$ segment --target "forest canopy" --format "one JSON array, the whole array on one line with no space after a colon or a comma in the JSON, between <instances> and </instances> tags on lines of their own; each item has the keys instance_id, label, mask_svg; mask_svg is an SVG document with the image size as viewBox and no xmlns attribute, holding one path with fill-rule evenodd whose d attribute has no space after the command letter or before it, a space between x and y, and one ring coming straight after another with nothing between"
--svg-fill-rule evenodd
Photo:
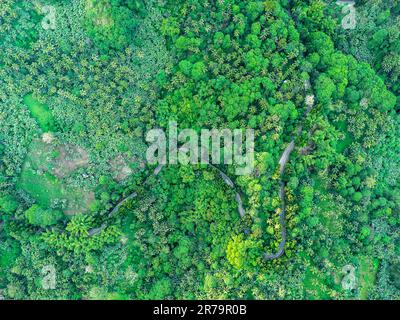
<instances>
[{"instance_id":1,"label":"forest canopy","mask_svg":"<svg viewBox=\"0 0 400 320\"><path fill-rule=\"evenodd\" d=\"M400 1L366 0L339 4L333 0L275 0L255 1L233 0L41 0L35 1L1 0L0 7L0 299L106 299L115 300L148 299L400 299L400 281ZM146 134L153 129L166 131L171 121L198 134L203 130L251 130L254 134L254 169L249 174L236 175L238 164L169 164L159 167L146 161Z\"/></svg>"}]
</instances>

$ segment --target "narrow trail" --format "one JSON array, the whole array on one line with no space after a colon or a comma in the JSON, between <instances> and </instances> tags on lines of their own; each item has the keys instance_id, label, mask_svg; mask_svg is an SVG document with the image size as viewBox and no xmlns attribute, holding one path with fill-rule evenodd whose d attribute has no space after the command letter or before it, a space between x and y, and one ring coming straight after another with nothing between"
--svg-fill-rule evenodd
<instances>
[{"instance_id":1,"label":"narrow trail","mask_svg":"<svg viewBox=\"0 0 400 320\"><path fill-rule=\"evenodd\" d=\"M279 162L280 168L280 188L279 192L281 204L281 211L279 217L279 222L281 229L281 237L282 239L278 247L277 252L272 254L264 253L263 258L266 260L272 260L281 257L284 253L287 238L286 221L286 213L285 190L286 185L283 179L284 172L287 164L290 158L290 156L295 147L295 139L302 133L303 125L301 125L297 131L295 136L282 154ZM238 206L238 213L242 219L246 214L241 196L232 180L221 170L213 164L207 164L216 170L220 175L227 186L234 190L235 194L235 199ZM126 202L138 196L136 192L133 192L121 200L110 212L108 216L110 217L116 213ZM144 183L145 186L151 177L156 176L161 172L165 165L162 164L155 168L152 175L148 176ZM107 225L105 222L101 227L92 229L88 233L90 237L101 232ZM313 106L309 105L306 111L305 118L306 119ZM179 148L180 151L187 152L188 150L183 148Z\"/></svg>"},{"instance_id":2,"label":"narrow trail","mask_svg":"<svg viewBox=\"0 0 400 320\"><path fill-rule=\"evenodd\" d=\"M279 245L276 253L272 254L264 253L263 257L266 260L271 260L276 259L280 257L284 254L285 246L287 241L286 218L286 207L285 192L286 184L283 180L284 172L288 162L291 154L295 147L295 141L301 134L303 130L303 124L301 124L297 131L295 136L283 152L279 162L280 168L280 192L279 192L281 204L281 211L279 217L279 222L281 229L281 241ZM305 113L305 117L303 122L307 119L308 115L312 110L313 104L308 105Z\"/></svg>"},{"instance_id":3,"label":"narrow trail","mask_svg":"<svg viewBox=\"0 0 400 320\"><path fill-rule=\"evenodd\" d=\"M241 218L245 216L245 211L243 207L243 202L241 196L237 190L236 192L236 187L232 180L222 171L219 168L212 164L208 165L218 171L226 185L235 190L235 199L237 203L238 207L238 212ZM138 195L136 192L133 192L127 196L120 201L115 206L108 215L109 218L116 213L126 202L134 198ZM88 235L91 237L99 233L108 226L104 222L100 227L91 229L88 231ZM161 172L165 165L162 164L156 167L152 174L147 177L143 184L146 185L148 181L151 177L156 176ZM179 150L184 152L189 151L179 147Z\"/></svg>"},{"instance_id":4,"label":"narrow trail","mask_svg":"<svg viewBox=\"0 0 400 320\"><path fill-rule=\"evenodd\" d=\"M279 161L279 183L280 185L279 194L281 205L279 217L279 222L281 229L281 239L277 251L273 254L265 252L263 255L264 260L273 260L281 257L285 252L285 248L287 240L286 217L286 202L285 198L286 188L286 184L283 179L285 170L291 154L296 146L295 141L301 134L303 130L303 123L307 118L313 107L313 102L308 105L306 101L307 107L303 122L297 130L293 138L282 154ZM218 171L227 186L234 190L235 194L235 199L238 206L238 213L242 219L246 214L241 196L232 180L221 170L214 165L210 164L208 165ZM136 197L138 193L133 192L118 203L109 214L109 217L116 213L125 202ZM165 165L159 165L149 177L145 180L144 185L148 182L149 178L153 176L157 176L161 171ZM104 223L101 227L93 229L89 231L89 236L92 236L98 233L106 227ZM291 19L294 19L290 9L288 13ZM180 151L187 152L188 150L183 148L179 148Z\"/></svg>"},{"instance_id":5,"label":"narrow trail","mask_svg":"<svg viewBox=\"0 0 400 320\"><path fill-rule=\"evenodd\" d=\"M281 239L277 251L274 253L264 253L263 256L264 260L273 260L281 257L284 253L287 240L286 217L286 206L285 193L286 184L283 180L284 172L291 154L295 147L295 139L302 133L303 125L301 125L297 131L295 136L286 148L282 154L279 162L280 168L280 186L279 195L281 203L281 210L279 216L279 222L281 229ZM235 199L238 206L238 213L242 219L246 214L241 196L232 180L221 170L217 167L215 165L209 164L209 166L215 169L220 175L226 185L235 191ZM137 192L133 192L117 203L115 207L110 212L107 216L110 217L116 213L126 202L138 196ZM99 233L107 227L107 223L103 223L102 227L90 229L87 234L91 237ZM160 165L152 172L154 173L148 176L143 185L146 185L148 181L151 177L156 176L161 172L165 165ZM307 108L305 120L312 108L312 105ZM179 150L186 151L181 149Z\"/></svg>"},{"instance_id":6,"label":"narrow trail","mask_svg":"<svg viewBox=\"0 0 400 320\"><path fill-rule=\"evenodd\" d=\"M278 247L277 252L272 254L264 253L263 257L265 261L266 260L271 260L276 259L280 257L284 254L287 240L286 217L286 199L285 201L286 184L283 179L284 172L287 164L290 158L290 156L295 147L295 142L296 138L300 136L303 130L303 124L301 124L292 140L283 152L279 162L280 168L280 192L279 192L281 204L281 211L279 217L279 222L281 229L281 241ZM307 108L305 114L303 122L306 120L313 107L313 100L310 104L306 102ZM287 11L290 18L294 21L296 21L292 14L290 7ZM304 59L303 51L301 54Z\"/></svg>"},{"instance_id":7,"label":"narrow trail","mask_svg":"<svg viewBox=\"0 0 400 320\"><path fill-rule=\"evenodd\" d=\"M301 134L303 130L303 124L301 124L292 140L283 152L280 158L279 163L280 186L279 195L281 203L281 210L279 216L279 222L281 229L281 239L276 253L271 254L269 253L264 253L263 256L264 260L272 260L281 257L284 253L287 240L286 217L286 206L285 193L286 184L283 180L284 173L291 154L295 147L295 141ZM238 206L238 213L242 219L246 214L241 196L232 180L221 170L213 164L207 164L216 170L220 175L226 185L235 191L235 199ZM133 192L124 198L112 209L108 215L110 217L116 213L126 202L134 198L139 194ZM151 177L156 176L161 172L165 165L161 164L155 168L152 174L147 177L143 184L145 186ZM99 233L108 225L105 223L100 227L89 230L88 235L91 237ZM307 106L303 123L307 118L312 109L313 103ZM181 147L179 151L187 152L188 150Z\"/></svg>"}]
</instances>

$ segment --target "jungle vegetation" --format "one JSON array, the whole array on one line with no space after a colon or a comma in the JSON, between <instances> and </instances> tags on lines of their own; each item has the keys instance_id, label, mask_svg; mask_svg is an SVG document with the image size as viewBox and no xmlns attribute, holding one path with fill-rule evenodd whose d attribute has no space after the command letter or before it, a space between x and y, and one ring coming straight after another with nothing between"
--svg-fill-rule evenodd
<instances>
[{"instance_id":1,"label":"jungle vegetation","mask_svg":"<svg viewBox=\"0 0 400 320\"><path fill-rule=\"evenodd\" d=\"M400 299L400 0L356 0L357 28L348 30L342 28L343 10L335 1L309 0L68 0L1 0L0 11L0 298L9 299ZM234 164L219 167L231 178L242 197L246 215L239 217L234 190L226 185L216 169L206 165L170 165L154 176L155 167L146 163L146 132L154 128L167 128L169 121L176 121L180 128L207 129L255 129L255 169L251 175L236 176ZM280 181L279 158L293 138L296 144ZM283 256L276 259L264 259L264 253L274 253L281 243L283 226L287 237ZM281 211L280 184L285 183L286 214L284 227L279 220ZM54 286L49 286L49 270L54 273ZM51 17L45 7L51 6L56 14ZM45 24L54 17L51 27Z\"/></svg>"}]
</instances>

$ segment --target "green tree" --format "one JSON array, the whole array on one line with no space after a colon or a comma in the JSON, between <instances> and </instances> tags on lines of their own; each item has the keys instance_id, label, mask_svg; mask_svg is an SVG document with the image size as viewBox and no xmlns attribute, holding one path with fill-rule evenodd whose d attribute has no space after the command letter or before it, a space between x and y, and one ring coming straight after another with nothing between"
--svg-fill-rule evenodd
<instances>
[{"instance_id":1,"label":"green tree","mask_svg":"<svg viewBox=\"0 0 400 320\"><path fill-rule=\"evenodd\" d=\"M62 212L58 210L43 209L38 205L35 204L27 210L25 212L25 216L30 224L37 226L45 227L53 225L57 223L63 216Z\"/></svg>"}]
</instances>

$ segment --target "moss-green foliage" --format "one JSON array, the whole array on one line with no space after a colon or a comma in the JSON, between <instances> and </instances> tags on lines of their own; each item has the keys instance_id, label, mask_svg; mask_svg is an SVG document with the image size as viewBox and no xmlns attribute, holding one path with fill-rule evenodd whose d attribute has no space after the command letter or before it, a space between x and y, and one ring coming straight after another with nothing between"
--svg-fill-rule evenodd
<instances>
[{"instance_id":1,"label":"moss-green foliage","mask_svg":"<svg viewBox=\"0 0 400 320\"><path fill-rule=\"evenodd\" d=\"M56 176L53 172L58 172L54 166L54 158L58 156L52 148L45 143L38 141L34 141L31 146L30 150L17 184L18 188L26 192L43 208L56 208L64 210L64 212L71 214L83 211L87 211L92 200L89 196L78 187L72 186Z\"/></svg>"},{"instance_id":2,"label":"moss-green foliage","mask_svg":"<svg viewBox=\"0 0 400 320\"><path fill-rule=\"evenodd\" d=\"M359 257L359 277L360 281L359 296L360 299L364 300L368 299L370 290L372 290L376 283L376 277L379 266L379 260L367 256Z\"/></svg>"},{"instance_id":3,"label":"moss-green foliage","mask_svg":"<svg viewBox=\"0 0 400 320\"><path fill-rule=\"evenodd\" d=\"M20 249L18 245L18 242L14 241L10 241L4 242L2 241L0 245L0 288L4 288L6 284L6 277L12 267L15 263L15 261L20 254Z\"/></svg>"},{"instance_id":4,"label":"moss-green foliage","mask_svg":"<svg viewBox=\"0 0 400 320\"><path fill-rule=\"evenodd\" d=\"M30 1L25 1L9 0L2 3L2 20L7 23L3 23L0 27L0 43L5 42L12 42L14 45L23 49L28 49L38 39L39 33L36 27L41 19L40 13L34 8L34 4ZM15 32L13 33L8 32L7 25L13 25Z\"/></svg>"},{"instance_id":5,"label":"moss-green foliage","mask_svg":"<svg viewBox=\"0 0 400 320\"><path fill-rule=\"evenodd\" d=\"M87 298L91 299L92 300L129 300L129 298L127 295L116 292L106 292L104 288L94 287L93 287L90 291Z\"/></svg>"},{"instance_id":6,"label":"moss-green foliage","mask_svg":"<svg viewBox=\"0 0 400 320\"><path fill-rule=\"evenodd\" d=\"M25 168L21 174L19 186L27 192L40 204L45 207L50 207L52 204L52 200L59 199L61 200L63 197L63 190L61 182L54 176L46 172L38 174L36 170L33 170L29 168Z\"/></svg>"},{"instance_id":7,"label":"moss-green foliage","mask_svg":"<svg viewBox=\"0 0 400 320\"><path fill-rule=\"evenodd\" d=\"M56 10L56 29L41 28L41 5L30 1L2 0L0 6L0 256L0 294L13 299L398 299L399 278L400 160L398 76L398 1L364 0L357 7L357 30L342 30L337 1L303 1L269 0L265 1L215 0L165 1L92 0L48 1ZM234 181L236 191L228 187L215 169L209 166L181 165L167 166L155 177L144 161L146 130L166 127L170 120L176 120L180 128L206 128L255 129L255 169L251 175L235 176L235 165L219 166ZM284 186L286 237L284 252L280 258L266 261L262 256L276 253L282 240L282 226L279 218L282 211L281 182ZM57 284L54 290L42 289L44 266L53 266L57 272ZM346 289L342 285L344 265L355 268L355 287ZM279 158L293 138L295 146L283 173L279 175ZM240 193L246 215L240 218L235 192Z\"/></svg>"},{"instance_id":8,"label":"moss-green foliage","mask_svg":"<svg viewBox=\"0 0 400 320\"><path fill-rule=\"evenodd\" d=\"M26 192L39 204L45 208L58 208L64 210L64 212L69 213L84 212L88 210L91 201L90 197L88 198L82 190L78 188L66 185L56 177L48 172L41 172L36 169L29 168L27 164L22 171L17 187Z\"/></svg>"},{"instance_id":9,"label":"moss-green foliage","mask_svg":"<svg viewBox=\"0 0 400 320\"><path fill-rule=\"evenodd\" d=\"M63 216L62 212L58 210L48 210L50 209L45 210L41 208L41 207L37 205L34 205L25 211L25 216L29 223L36 226L47 227L56 224Z\"/></svg>"},{"instance_id":10,"label":"moss-green foliage","mask_svg":"<svg viewBox=\"0 0 400 320\"><path fill-rule=\"evenodd\" d=\"M112 226L106 229L95 235L90 235L89 230L93 225L93 218L80 215L76 215L68 223L65 232L51 231L47 231L42 235L42 239L49 245L53 247L60 252L71 252L77 255L90 252L94 250L98 250L102 248L107 244L111 244L116 242L120 236L120 232L117 227Z\"/></svg>"},{"instance_id":11,"label":"moss-green foliage","mask_svg":"<svg viewBox=\"0 0 400 320\"><path fill-rule=\"evenodd\" d=\"M307 269L305 273L304 283L304 287L306 298L312 300L325 300L331 298L329 294L329 288L326 283L326 280L324 279L324 275L319 272L319 270L314 267Z\"/></svg>"},{"instance_id":12,"label":"moss-green foliage","mask_svg":"<svg viewBox=\"0 0 400 320\"><path fill-rule=\"evenodd\" d=\"M145 13L145 3L141 0L84 0L85 12L84 24L88 33L99 47L100 48L105 51L109 48L122 49L131 43L134 38L137 27L141 19Z\"/></svg>"},{"instance_id":13,"label":"moss-green foliage","mask_svg":"<svg viewBox=\"0 0 400 320\"><path fill-rule=\"evenodd\" d=\"M337 124L338 128L342 131L344 135L344 139L339 140L336 147L337 152L340 153L344 152L351 144L353 140L353 139L350 132L347 130L345 122L342 121Z\"/></svg>"},{"instance_id":14,"label":"moss-green foliage","mask_svg":"<svg viewBox=\"0 0 400 320\"><path fill-rule=\"evenodd\" d=\"M27 94L23 99L24 103L28 108L31 113L32 117L34 117L37 122L39 126L44 132L53 131L55 130L55 121L53 116L49 108L46 104L41 103L30 94Z\"/></svg>"},{"instance_id":15,"label":"moss-green foliage","mask_svg":"<svg viewBox=\"0 0 400 320\"><path fill-rule=\"evenodd\" d=\"M389 269L390 275L390 280L391 280L393 285L398 289L400 288L400 264L398 263L390 266L390 271Z\"/></svg>"},{"instance_id":16,"label":"moss-green foliage","mask_svg":"<svg viewBox=\"0 0 400 320\"><path fill-rule=\"evenodd\" d=\"M362 6L357 6L357 27L351 34L339 28L335 34L335 39L340 49L353 55L360 60L368 62L382 77L387 85L396 93L400 93L399 78L400 80L400 43L399 22L397 18L400 10L400 6L398 1L391 1L377 0L379 1L365 0ZM333 15L339 19L341 18L336 11Z\"/></svg>"},{"instance_id":17,"label":"moss-green foliage","mask_svg":"<svg viewBox=\"0 0 400 320\"><path fill-rule=\"evenodd\" d=\"M18 207L18 202L10 195L5 195L0 197L0 210L5 213L8 214L10 214L14 212Z\"/></svg>"},{"instance_id":18,"label":"moss-green foliage","mask_svg":"<svg viewBox=\"0 0 400 320\"><path fill-rule=\"evenodd\" d=\"M252 241L247 239L243 239L243 234L238 236L234 236L230 241L227 246L227 259L235 268L239 269L243 269L249 266L253 265L253 266L257 265L257 260L259 257L261 250Z\"/></svg>"}]
</instances>

